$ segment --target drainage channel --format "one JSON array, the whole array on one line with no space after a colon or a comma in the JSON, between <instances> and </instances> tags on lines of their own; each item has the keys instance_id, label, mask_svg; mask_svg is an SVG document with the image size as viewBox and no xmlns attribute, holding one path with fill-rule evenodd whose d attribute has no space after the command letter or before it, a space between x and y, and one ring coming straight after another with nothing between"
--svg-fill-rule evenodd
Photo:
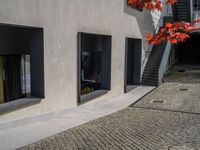
<instances>
[{"instance_id":1,"label":"drainage channel","mask_svg":"<svg viewBox=\"0 0 200 150\"><path fill-rule=\"evenodd\" d=\"M185 88L180 88L179 91L185 92L190 90L191 89Z\"/></svg>"},{"instance_id":2,"label":"drainage channel","mask_svg":"<svg viewBox=\"0 0 200 150\"><path fill-rule=\"evenodd\" d=\"M150 103L160 104L164 104L165 102L165 100L159 99L152 99Z\"/></svg>"}]
</instances>

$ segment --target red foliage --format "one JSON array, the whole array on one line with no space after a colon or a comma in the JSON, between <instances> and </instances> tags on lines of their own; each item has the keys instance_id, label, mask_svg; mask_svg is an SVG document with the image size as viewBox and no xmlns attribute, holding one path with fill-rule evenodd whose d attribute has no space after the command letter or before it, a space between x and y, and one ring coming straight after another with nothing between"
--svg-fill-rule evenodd
<instances>
[{"instance_id":1,"label":"red foliage","mask_svg":"<svg viewBox=\"0 0 200 150\"><path fill-rule=\"evenodd\" d=\"M167 23L162 27L160 28L159 32L155 35L147 34L146 38L148 43L153 45L157 45L163 42L167 42L168 41L172 44L177 44L181 42L183 42L189 38L190 38L190 34L195 31L199 30L200 28L198 25L197 27L197 23L200 23L200 19L196 20L191 23L183 22Z\"/></svg>"},{"instance_id":2,"label":"red foliage","mask_svg":"<svg viewBox=\"0 0 200 150\"><path fill-rule=\"evenodd\" d=\"M156 10L157 10L161 11L162 9L162 0L128 0L128 3L131 7L136 8L140 10L143 10L144 8L149 11ZM176 0L167 0L165 3L165 4L170 5L174 5L176 2Z\"/></svg>"},{"instance_id":3,"label":"red foliage","mask_svg":"<svg viewBox=\"0 0 200 150\"><path fill-rule=\"evenodd\" d=\"M190 35L192 32L200 29L200 27L197 26L197 23L200 23L200 19L196 20L191 23L183 22L167 23L162 27L160 28L159 32L155 35L147 34L146 38L148 43L150 44L157 45L163 42L167 42L168 41L173 44L177 44L181 42L183 42L189 38L190 38ZM145 9L149 11L156 10L160 11L164 8L161 7L164 5L173 5L178 1L176 0L167 0L164 2L161 1L163 0L128 0L128 4L132 7L141 10Z\"/></svg>"}]
</instances>

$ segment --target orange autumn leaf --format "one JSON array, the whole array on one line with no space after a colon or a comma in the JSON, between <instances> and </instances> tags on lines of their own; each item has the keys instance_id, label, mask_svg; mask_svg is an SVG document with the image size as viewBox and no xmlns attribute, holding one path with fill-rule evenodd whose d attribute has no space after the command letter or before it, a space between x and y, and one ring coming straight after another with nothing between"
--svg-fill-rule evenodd
<instances>
[{"instance_id":1,"label":"orange autumn leaf","mask_svg":"<svg viewBox=\"0 0 200 150\"><path fill-rule=\"evenodd\" d=\"M166 3L166 4L170 4L173 5L178 1L176 0L167 0Z\"/></svg>"},{"instance_id":2,"label":"orange autumn leaf","mask_svg":"<svg viewBox=\"0 0 200 150\"><path fill-rule=\"evenodd\" d=\"M161 2L157 2L155 6L155 7L158 11L162 11L162 3Z\"/></svg>"},{"instance_id":3,"label":"orange autumn leaf","mask_svg":"<svg viewBox=\"0 0 200 150\"><path fill-rule=\"evenodd\" d=\"M146 36L147 41L150 41L153 37L153 35L148 33Z\"/></svg>"},{"instance_id":4,"label":"orange autumn leaf","mask_svg":"<svg viewBox=\"0 0 200 150\"><path fill-rule=\"evenodd\" d=\"M172 27L172 23L167 23L164 25L168 28L171 28Z\"/></svg>"},{"instance_id":5,"label":"orange autumn leaf","mask_svg":"<svg viewBox=\"0 0 200 150\"><path fill-rule=\"evenodd\" d=\"M153 45L157 45L164 42L168 42L168 41L172 44L177 44L185 41L190 38L190 34L193 32L200 30L200 27L197 25L200 21L200 19L199 19L197 20L196 20L191 23L185 22L181 22L167 23L162 27L161 28L158 33L153 36L149 34L147 34L147 38L146 39L148 43Z\"/></svg>"},{"instance_id":6,"label":"orange autumn leaf","mask_svg":"<svg viewBox=\"0 0 200 150\"><path fill-rule=\"evenodd\" d=\"M149 11L155 10L162 11L162 0L128 0L128 5L129 5L134 8L136 8L140 10L147 9L145 10ZM167 5L174 5L176 2L176 0L168 0L164 3Z\"/></svg>"},{"instance_id":7,"label":"orange autumn leaf","mask_svg":"<svg viewBox=\"0 0 200 150\"><path fill-rule=\"evenodd\" d=\"M150 11L154 9L154 5L152 3L148 3L146 6L146 8L149 12Z\"/></svg>"}]
</instances>

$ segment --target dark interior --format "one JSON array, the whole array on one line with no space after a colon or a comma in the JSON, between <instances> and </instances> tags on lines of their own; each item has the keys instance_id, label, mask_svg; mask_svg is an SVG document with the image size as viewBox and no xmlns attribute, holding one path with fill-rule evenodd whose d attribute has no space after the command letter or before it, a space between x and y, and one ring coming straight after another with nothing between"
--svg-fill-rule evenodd
<instances>
[{"instance_id":1,"label":"dark interior","mask_svg":"<svg viewBox=\"0 0 200 150\"><path fill-rule=\"evenodd\" d=\"M110 75L111 69L111 37L109 36L100 35L83 33L79 33L79 39L80 67L80 71L79 75L80 85L79 84L80 90L80 95L83 95L91 93L95 91L104 89L105 90L109 90L110 88L110 79L111 73Z\"/></svg>"},{"instance_id":2,"label":"dark interior","mask_svg":"<svg viewBox=\"0 0 200 150\"><path fill-rule=\"evenodd\" d=\"M142 40L138 39L127 38L126 41L126 45L125 66L125 92L126 92L132 89L137 85L140 85L141 69L141 41Z\"/></svg>"},{"instance_id":3,"label":"dark interior","mask_svg":"<svg viewBox=\"0 0 200 150\"><path fill-rule=\"evenodd\" d=\"M44 97L44 62L43 45L43 29L41 28L28 27L12 25L0 24L0 96L0 103L4 103L19 99L25 97Z\"/></svg>"},{"instance_id":4,"label":"dark interior","mask_svg":"<svg viewBox=\"0 0 200 150\"><path fill-rule=\"evenodd\" d=\"M200 64L200 35L192 35L190 39L189 39L185 42L178 45L176 49L177 53L176 51L176 57L178 57L178 60L180 64Z\"/></svg>"}]
</instances>

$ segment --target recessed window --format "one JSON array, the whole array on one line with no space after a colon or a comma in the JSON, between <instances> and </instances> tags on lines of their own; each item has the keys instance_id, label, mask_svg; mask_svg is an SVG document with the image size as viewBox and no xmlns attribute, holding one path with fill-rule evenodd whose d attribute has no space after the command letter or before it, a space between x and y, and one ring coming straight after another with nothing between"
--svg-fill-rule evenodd
<instances>
[{"instance_id":1,"label":"recessed window","mask_svg":"<svg viewBox=\"0 0 200 150\"><path fill-rule=\"evenodd\" d=\"M78 84L79 90L79 102L83 102L83 101L91 99L91 92L93 96L101 94L110 89L110 81L111 61L111 36L99 35L83 33L79 33L79 80L79 86Z\"/></svg>"},{"instance_id":2,"label":"recessed window","mask_svg":"<svg viewBox=\"0 0 200 150\"><path fill-rule=\"evenodd\" d=\"M44 72L43 51L43 30L40 28L26 27L22 26L8 25L0 24L0 104L22 99L23 98L44 97Z\"/></svg>"}]
</instances>

